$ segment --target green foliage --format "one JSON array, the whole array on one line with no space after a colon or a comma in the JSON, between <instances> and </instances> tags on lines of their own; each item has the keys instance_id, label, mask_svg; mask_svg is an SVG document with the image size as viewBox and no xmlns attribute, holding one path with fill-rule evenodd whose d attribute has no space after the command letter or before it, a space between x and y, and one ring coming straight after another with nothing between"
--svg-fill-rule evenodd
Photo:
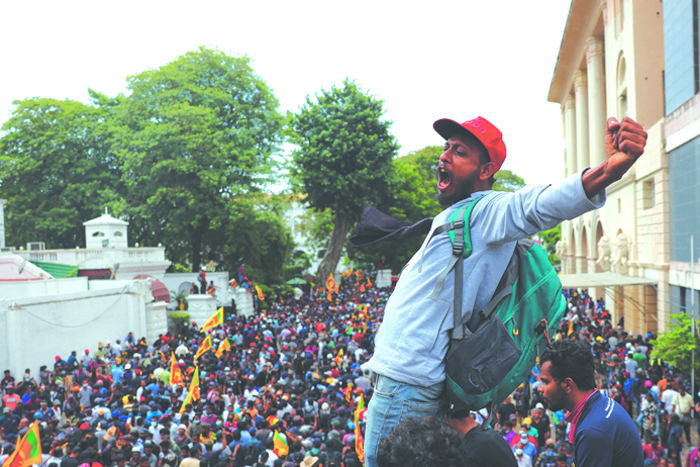
<instances>
[{"instance_id":1,"label":"green foliage","mask_svg":"<svg viewBox=\"0 0 700 467\"><path fill-rule=\"evenodd\" d=\"M513 192L518 190L526 185L524 180L520 177L509 170L499 170L494 177L496 181L493 186L493 190L500 191L504 191Z\"/></svg>"},{"instance_id":2,"label":"green foliage","mask_svg":"<svg viewBox=\"0 0 700 467\"><path fill-rule=\"evenodd\" d=\"M187 313L177 312L175 312L168 315L168 319L169 319L177 323L182 323L189 322L191 315Z\"/></svg>"},{"instance_id":3,"label":"green foliage","mask_svg":"<svg viewBox=\"0 0 700 467\"><path fill-rule=\"evenodd\" d=\"M555 254L557 242L561 240L561 223L554 228L549 230L540 232L538 235L544 244L549 256L549 260L553 265L557 265L561 262Z\"/></svg>"},{"instance_id":4,"label":"green foliage","mask_svg":"<svg viewBox=\"0 0 700 467\"><path fill-rule=\"evenodd\" d=\"M111 114L107 107L96 108L75 101L35 98L14 102L15 108L11 118L1 127L5 133L0 140L0 193L6 199L6 233L9 244L20 245L32 241L45 241L48 248L73 248L85 245L83 222L101 215L105 206L113 206L116 201L120 183L120 170L107 149L108 128L104 121Z\"/></svg>"},{"instance_id":5,"label":"green foliage","mask_svg":"<svg viewBox=\"0 0 700 467\"><path fill-rule=\"evenodd\" d=\"M390 193L389 182L392 166L391 161L398 149L398 144L389 130L391 122L380 119L384 113L383 101L366 93L352 81L345 79L341 88L334 86L329 90L316 95L314 99L307 97L306 103L297 114L290 115L290 141L298 147L293 153L293 164L291 171L295 185L308 195L307 201L311 206L320 211L330 208L333 212L357 220L365 203L377 203Z\"/></svg>"},{"instance_id":6,"label":"green foliage","mask_svg":"<svg viewBox=\"0 0 700 467\"><path fill-rule=\"evenodd\" d=\"M275 96L262 79L254 74L247 57L230 57L219 51L201 48L195 52L190 52L155 70L146 71L128 78L128 87L131 93L117 108L117 127L113 141L113 150L118 156L123 169L122 181L127 191L128 208L124 212L130 222L130 235L134 241L153 244L161 241L168 246L169 257L176 262L189 262L194 270L198 269L204 254L220 235L219 229L229 221L229 216L238 216L231 201L236 196L258 190L270 172L270 156L277 148L282 121Z\"/></svg>"},{"instance_id":7,"label":"green foliage","mask_svg":"<svg viewBox=\"0 0 700 467\"><path fill-rule=\"evenodd\" d=\"M178 263L172 263L168 271L166 272L179 273L187 273L192 271L192 270L191 266L186 265Z\"/></svg>"},{"instance_id":8,"label":"green foliage","mask_svg":"<svg viewBox=\"0 0 700 467\"><path fill-rule=\"evenodd\" d=\"M374 207L398 220L416 222L424 218L433 217L439 213L442 209L436 199L436 168L438 159L443 149L438 146L430 146L398 159L394 160L394 179L392 183L395 195L386 199ZM424 238L419 237L396 243L386 242L359 249L348 248L348 256L361 267L367 269L372 269L384 256L387 267L395 273L399 272L419 248Z\"/></svg>"},{"instance_id":9,"label":"green foliage","mask_svg":"<svg viewBox=\"0 0 700 467\"><path fill-rule=\"evenodd\" d=\"M657 339L651 341L654 347L652 354L654 358L659 357L675 367L683 374L689 376L691 372L692 352L695 351L695 364L696 384L700 379L700 354L698 353L700 341L697 336L697 329L694 339L691 332L691 316L685 313L670 315L671 319L676 321L670 325L670 330L660 334Z\"/></svg>"},{"instance_id":10,"label":"green foliage","mask_svg":"<svg viewBox=\"0 0 700 467\"><path fill-rule=\"evenodd\" d=\"M298 147L293 153L293 164L290 170L294 187L303 187L307 203L317 211L332 210L334 218L333 229L324 257L319 267L318 275L324 277L334 271L342 254L350 224L359 219L364 203L377 203L391 194L390 180L393 166L391 162L399 147L389 130L391 122L383 120L383 101L366 93L353 82L345 78L341 88L333 86L330 91L323 91L313 99L307 97L306 103L297 114L289 114L290 128L290 141Z\"/></svg>"}]
</instances>

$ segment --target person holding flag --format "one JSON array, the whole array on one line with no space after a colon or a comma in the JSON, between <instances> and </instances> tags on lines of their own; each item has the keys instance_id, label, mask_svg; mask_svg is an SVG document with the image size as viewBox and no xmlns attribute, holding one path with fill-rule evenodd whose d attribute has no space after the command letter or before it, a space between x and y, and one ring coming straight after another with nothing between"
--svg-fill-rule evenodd
<instances>
[{"instance_id":1,"label":"person holding flag","mask_svg":"<svg viewBox=\"0 0 700 467\"><path fill-rule=\"evenodd\" d=\"M194 361L195 361L204 353L212 348L212 340L211 335L207 335L207 336L202 343L198 349L196 355L195 353Z\"/></svg>"},{"instance_id":2,"label":"person holding flag","mask_svg":"<svg viewBox=\"0 0 700 467\"><path fill-rule=\"evenodd\" d=\"M216 358L221 358L223 354L223 352L227 351L231 349L231 346L229 341L226 337L221 343L219 347L215 353Z\"/></svg>"},{"instance_id":3,"label":"person holding flag","mask_svg":"<svg viewBox=\"0 0 700 467\"><path fill-rule=\"evenodd\" d=\"M39 433L38 421L36 419L23 438L18 443L13 453L5 461L2 467L28 467L37 464L43 463L41 443Z\"/></svg>"},{"instance_id":4,"label":"person holding flag","mask_svg":"<svg viewBox=\"0 0 700 467\"><path fill-rule=\"evenodd\" d=\"M170 373L169 384L170 386L179 385L184 385L184 377L181 371L177 360L175 357L174 353L171 353L171 360Z\"/></svg>"}]
</instances>

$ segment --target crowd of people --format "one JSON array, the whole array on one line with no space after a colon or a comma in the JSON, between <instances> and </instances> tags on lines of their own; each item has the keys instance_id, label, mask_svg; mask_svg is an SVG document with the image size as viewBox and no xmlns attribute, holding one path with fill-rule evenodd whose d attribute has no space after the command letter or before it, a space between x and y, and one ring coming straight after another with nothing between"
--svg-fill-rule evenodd
<instances>
[{"instance_id":1,"label":"crowd of people","mask_svg":"<svg viewBox=\"0 0 700 467\"><path fill-rule=\"evenodd\" d=\"M3 417L0 421L3 463L34 422L38 422L43 458L42 466L76 467L80 465L111 467L174 467L311 466L361 466L362 446L355 423L363 418L363 407L373 394L369 374L361 366L373 352L373 338L382 318L383 307L391 291L378 289L361 272L346 273L335 291L304 295L296 300L292 294L278 294L269 308L248 318L227 313L223 324L201 333L197 323L185 325L150 344L130 334L122 339L101 341L94 352L77 350L66 356L56 356L53 367L42 366L36 378L30 369L17 378L7 370L0 384L3 394ZM170 384L173 357L185 379L181 384ZM208 335L214 346L194 361L197 352ZM199 378L199 398L190 393L193 378ZM231 345L229 349L217 352L224 341Z\"/></svg>"},{"instance_id":2,"label":"crowd of people","mask_svg":"<svg viewBox=\"0 0 700 467\"><path fill-rule=\"evenodd\" d=\"M0 421L3 463L34 421L38 421L44 466L77 467L84 464L108 467L182 467L304 466L358 466L363 464L362 442L356 436L364 430L362 409L373 396L373 374L363 366L373 354L375 337L390 290L373 287L371 278L347 272L335 291L304 295L296 300L293 295L278 293L269 309L248 318L228 313L222 325L201 333L197 323L181 326L176 333L162 335L152 346L130 334L121 340L100 342L95 351L72 352L67 358L56 356L52 369L43 365L35 378L30 369L16 379L7 369L0 384L3 394L3 417ZM553 339L584 342L594 355L597 391L619 403L636 423L647 465L666 466L697 465L700 461L699 449L691 447L691 427L700 430L699 406L690 394L689 379L653 355L652 334L636 335L625 331L623 318L614 326L604 301L573 290L565 292L569 309ZM493 462L494 449L512 453L514 465L547 467L571 465L574 447L569 431L572 427L565 409L553 411L541 392L540 365L507 400L495 407L494 433L505 442L466 448L467 433L489 415L485 412L448 415L449 425L441 420L437 429L443 453L458 447L467 465L499 465L478 462L486 448ZM394 432L422 430L424 439L430 427L413 421L399 424ZM391 448L391 439L379 446L378 464L390 466ZM186 380L171 386L172 357ZM212 349L193 360L206 336L212 337ZM195 373L199 379L199 399L189 394ZM225 339L231 348L217 352ZM414 444L427 452L430 446Z\"/></svg>"}]
</instances>

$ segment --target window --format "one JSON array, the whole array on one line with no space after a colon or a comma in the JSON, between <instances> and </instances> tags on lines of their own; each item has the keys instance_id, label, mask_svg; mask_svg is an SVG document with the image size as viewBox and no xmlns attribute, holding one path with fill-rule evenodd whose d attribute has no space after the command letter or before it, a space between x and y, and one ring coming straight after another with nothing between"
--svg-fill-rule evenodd
<instances>
[{"instance_id":1,"label":"window","mask_svg":"<svg viewBox=\"0 0 700 467\"><path fill-rule=\"evenodd\" d=\"M655 185L653 177L652 179L643 182L642 191L642 201L643 209L652 209L655 205Z\"/></svg>"},{"instance_id":2,"label":"window","mask_svg":"<svg viewBox=\"0 0 700 467\"><path fill-rule=\"evenodd\" d=\"M105 235L105 233L103 232L97 231L92 234L93 237L104 237Z\"/></svg>"},{"instance_id":3,"label":"window","mask_svg":"<svg viewBox=\"0 0 700 467\"><path fill-rule=\"evenodd\" d=\"M123 236L123 232L121 231L116 231L114 234L115 237L121 237Z\"/></svg>"}]
</instances>

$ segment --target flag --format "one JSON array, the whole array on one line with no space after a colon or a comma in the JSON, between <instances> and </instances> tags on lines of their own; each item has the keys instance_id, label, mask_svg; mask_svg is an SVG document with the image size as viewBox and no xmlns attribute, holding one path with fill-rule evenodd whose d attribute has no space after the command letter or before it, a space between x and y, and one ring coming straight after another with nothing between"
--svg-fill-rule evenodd
<instances>
[{"instance_id":1,"label":"flag","mask_svg":"<svg viewBox=\"0 0 700 467\"><path fill-rule=\"evenodd\" d=\"M289 452L289 448L288 444L283 437L279 434L277 430L275 430L273 440L274 445L273 452L279 457L283 457L287 456Z\"/></svg>"},{"instance_id":2,"label":"flag","mask_svg":"<svg viewBox=\"0 0 700 467\"><path fill-rule=\"evenodd\" d=\"M368 287L372 287L372 284L369 277L367 277L367 285Z\"/></svg>"},{"instance_id":3,"label":"flag","mask_svg":"<svg viewBox=\"0 0 700 467\"><path fill-rule=\"evenodd\" d=\"M194 375L190 385L188 393L181 407L180 411L181 415L183 413L187 404L193 404L196 400L200 399L199 378L199 374L198 367L194 367Z\"/></svg>"},{"instance_id":4,"label":"flag","mask_svg":"<svg viewBox=\"0 0 700 467\"><path fill-rule=\"evenodd\" d=\"M334 290L336 294L339 293L339 285L337 284L335 284L335 286Z\"/></svg>"},{"instance_id":5,"label":"flag","mask_svg":"<svg viewBox=\"0 0 700 467\"><path fill-rule=\"evenodd\" d=\"M211 335L207 335L207 336L202 343L198 349L194 359L195 362L199 357L201 355L212 348L212 342Z\"/></svg>"},{"instance_id":6,"label":"flag","mask_svg":"<svg viewBox=\"0 0 700 467\"><path fill-rule=\"evenodd\" d=\"M170 376L169 385L179 384L184 386L184 378L174 354L175 353L171 353L171 359Z\"/></svg>"},{"instance_id":7,"label":"flag","mask_svg":"<svg viewBox=\"0 0 700 467\"><path fill-rule=\"evenodd\" d=\"M273 427L277 422L278 424L279 420L276 416L272 415L269 415L266 420L269 424L270 427Z\"/></svg>"},{"instance_id":8,"label":"flag","mask_svg":"<svg viewBox=\"0 0 700 467\"><path fill-rule=\"evenodd\" d=\"M221 358L221 355L222 357L224 351L230 350L231 346L227 338L225 338L218 349L215 353L216 358Z\"/></svg>"},{"instance_id":9,"label":"flag","mask_svg":"<svg viewBox=\"0 0 700 467\"><path fill-rule=\"evenodd\" d=\"M326 285L329 291L334 290L335 288L335 284L333 276L333 274L331 273L328 278L326 282Z\"/></svg>"},{"instance_id":10,"label":"flag","mask_svg":"<svg viewBox=\"0 0 700 467\"><path fill-rule=\"evenodd\" d=\"M341 348L338 353L338 354L334 360L340 368L342 360L342 358L343 354L344 356L344 352L342 348Z\"/></svg>"},{"instance_id":11,"label":"flag","mask_svg":"<svg viewBox=\"0 0 700 467\"><path fill-rule=\"evenodd\" d=\"M345 398L347 402L350 402L352 398L352 383L348 381L347 386L344 392L345 394Z\"/></svg>"},{"instance_id":12,"label":"flag","mask_svg":"<svg viewBox=\"0 0 700 467\"><path fill-rule=\"evenodd\" d=\"M326 298L327 298L327 301L332 301L332 296L330 292L331 291L329 291Z\"/></svg>"},{"instance_id":13,"label":"flag","mask_svg":"<svg viewBox=\"0 0 700 467\"><path fill-rule=\"evenodd\" d=\"M360 279L362 278L362 274L360 270L357 270L356 273L357 278Z\"/></svg>"},{"instance_id":14,"label":"flag","mask_svg":"<svg viewBox=\"0 0 700 467\"><path fill-rule=\"evenodd\" d=\"M165 363L167 362L167 358L164 352L162 350L160 353L160 356L163 362Z\"/></svg>"},{"instance_id":15,"label":"flag","mask_svg":"<svg viewBox=\"0 0 700 467\"><path fill-rule=\"evenodd\" d=\"M223 305L210 317L206 321L200 331L200 332L204 332L204 331L215 327L224 323L224 318Z\"/></svg>"},{"instance_id":16,"label":"flag","mask_svg":"<svg viewBox=\"0 0 700 467\"><path fill-rule=\"evenodd\" d=\"M35 420L31 427L22 439L18 443L12 455L3 463L3 467L26 467L42 463L42 453L39 433L38 420Z\"/></svg>"},{"instance_id":17,"label":"flag","mask_svg":"<svg viewBox=\"0 0 700 467\"><path fill-rule=\"evenodd\" d=\"M360 394L355 412L355 447L356 453L361 463L364 465L364 444L361 433L360 423L360 415L364 410L364 399L362 394Z\"/></svg>"},{"instance_id":18,"label":"flag","mask_svg":"<svg viewBox=\"0 0 700 467\"><path fill-rule=\"evenodd\" d=\"M365 285L363 284L361 284L360 288L360 292L365 292Z\"/></svg>"},{"instance_id":19,"label":"flag","mask_svg":"<svg viewBox=\"0 0 700 467\"><path fill-rule=\"evenodd\" d=\"M257 292L257 296L259 300L265 300L265 298L262 291L260 287L256 285L255 288Z\"/></svg>"}]
</instances>

